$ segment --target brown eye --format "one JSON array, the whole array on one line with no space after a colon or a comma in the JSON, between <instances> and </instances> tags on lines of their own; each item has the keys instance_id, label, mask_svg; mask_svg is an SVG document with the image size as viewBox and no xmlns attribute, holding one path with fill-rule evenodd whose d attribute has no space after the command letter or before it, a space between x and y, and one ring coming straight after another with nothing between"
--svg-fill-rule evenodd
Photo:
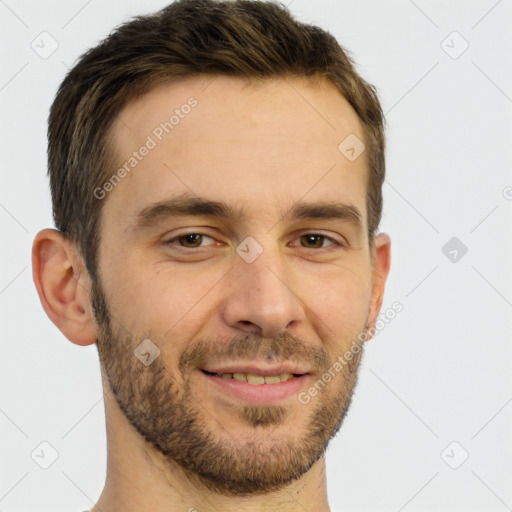
<instances>
[{"instance_id":1,"label":"brown eye","mask_svg":"<svg viewBox=\"0 0 512 512\"><path fill-rule=\"evenodd\" d=\"M322 248L324 240L326 239L326 237L322 235L314 234L307 234L301 236L301 242L306 242L306 246L302 243L300 244L304 247L313 248Z\"/></svg>"},{"instance_id":2,"label":"brown eye","mask_svg":"<svg viewBox=\"0 0 512 512\"><path fill-rule=\"evenodd\" d=\"M220 246L213 237L202 233L193 232L179 235L165 241L165 245L172 250L176 251L180 251L183 253L194 253L199 251L186 251L186 249L200 249L203 251Z\"/></svg>"},{"instance_id":3,"label":"brown eye","mask_svg":"<svg viewBox=\"0 0 512 512\"><path fill-rule=\"evenodd\" d=\"M199 234L191 233L178 237L177 239L182 246L192 248L199 247L201 244L203 235Z\"/></svg>"}]
</instances>

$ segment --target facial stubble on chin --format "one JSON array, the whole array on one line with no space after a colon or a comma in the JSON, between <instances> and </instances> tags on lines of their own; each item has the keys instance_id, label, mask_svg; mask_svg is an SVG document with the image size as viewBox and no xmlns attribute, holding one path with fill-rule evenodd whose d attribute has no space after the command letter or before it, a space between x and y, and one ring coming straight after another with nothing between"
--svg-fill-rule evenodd
<instances>
[{"instance_id":1,"label":"facial stubble on chin","mask_svg":"<svg viewBox=\"0 0 512 512\"><path fill-rule=\"evenodd\" d=\"M134 350L144 337L131 336L121 327L113 329L112 324L117 321L112 318L102 286L97 277L92 284L91 301L99 330L97 345L101 364L118 405L133 428L171 463L178 463L191 481L197 481L209 490L228 496L238 496L267 493L279 489L305 474L324 453L330 440L338 432L351 403L363 350L358 352L308 406L302 405L307 421L302 437L292 440L284 438L278 443L271 444L258 441L262 429L268 429L269 434L285 424L290 415L290 406L242 406L236 409L237 417L254 430L255 435L241 443L236 441L227 428L208 412L199 398L192 393L190 382L191 369L198 369L205 361L225 358L248 357L280 361L288 360L307 361L313 364L317 375L323 375L333 364L324 348L308 347L297 338L286 333L282 336L271 341L251 335L236 338L221 346L203 341L189 347L181 354L176 375L166 369L162 354L147 367L135 357ZM152 342L162 350L166 344L152 338ZM213 422L218 428L218 435L207 426Z\"/></svg>"}]
</instances>

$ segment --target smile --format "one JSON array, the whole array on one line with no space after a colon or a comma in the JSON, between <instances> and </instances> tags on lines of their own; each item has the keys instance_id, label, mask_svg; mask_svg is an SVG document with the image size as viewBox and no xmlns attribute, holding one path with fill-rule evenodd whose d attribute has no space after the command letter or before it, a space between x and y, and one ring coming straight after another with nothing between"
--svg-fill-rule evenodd
<instances>
[{"instance_id":1,"label":"smile","mask_svg":"<svg viewBox=\"0 0 512 512\"><path fill-rule=\"evenodd\" d=\"M204 381L205 389L213 391L213 392L245 404L264 406L276 405L297 396L308 384L312 377L310 374L291 373L261 374L250 372L226 372L219 373L201 369L198 373Z\"/></svg>"},{"instance_id":2,"label":"smile","mask_svg":"<svg viewBox=\"0 0 512 512\"><path fill-rule=\"evenodd\" d=\"M294 374L284 373L276 375L261 375L250 373L241 373L237 372L233 373L219 373L209 372L205 370L202 370L205 374L218 377L225 379L232 379L241 382L247 382L252 385L275 384L282 382L287 382L295 377L299 377L303 374Z\"/></svg>"}]
</instances>

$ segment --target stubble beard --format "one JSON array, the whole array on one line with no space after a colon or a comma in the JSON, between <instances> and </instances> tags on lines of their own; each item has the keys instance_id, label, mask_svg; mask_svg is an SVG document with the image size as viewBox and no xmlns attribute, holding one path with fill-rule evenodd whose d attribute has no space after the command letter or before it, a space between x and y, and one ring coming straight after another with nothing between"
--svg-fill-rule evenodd
<instances>
[{"instance_id":1,"label":"stubble beard","mask_svg":"<svg viewBox=\"0 0 512 512\"><path fill-rule=\"evenodd\" d=\"M315 361L317 369L325 371L333 364L325 349L306 347L304 343L287 334L270 342L259 337L249 336L232 340L221 348L205 342L186 348L173 375L165 366L163 354L166 343L151 339L162 350L162 354L147 367L134 356L134 350L144 337L129 336L120 328L112 328L113 320L99 279L94 279L91 300L99 330L97 345L101 365L119 407L132 427L168 461L171 467L176 462L192 481L197 481L210 491L229 496L238 496L262 494L278 490L305 474L324 453L329 442L339 430L351 403L363 349L344 365L343 370L304 408L305 421L302 433L298 436L293 424L287 427L295 432L294 439L283 439L272 444L260 440L268 438L275 430L285 426L291 415L290 406L241 406L236 413L240 421L255 431L253 436L238 442L211 414L206 413L199 394L191 389L189 368L221 350L224 356L255 356L282 361L288 359ZM207 424L214 422L217 432Z\"/></svg>"}]
</instances>

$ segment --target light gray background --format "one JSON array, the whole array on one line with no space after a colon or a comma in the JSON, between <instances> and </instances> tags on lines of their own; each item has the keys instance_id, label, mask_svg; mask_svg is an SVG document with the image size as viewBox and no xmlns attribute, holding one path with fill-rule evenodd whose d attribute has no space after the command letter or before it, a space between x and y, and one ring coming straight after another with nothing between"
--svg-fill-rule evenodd
<instances>
[{"instance_id":1,"label":"light gray background","mask_svg":"<svg viewBox=\"0 0 512 512\"><path fill-rule=\"evenodd\" d=\"M333 511L512 511L512 351L511 346L512 290L511 281L512 149L512 4L511 0L451 1L293 1L289 9L303 21L314 22L331 31L354 57L363 76L378 88L388 122L387 180L384 186L385 212L381 228L392 236L392 264L383 311L399 300L404 309L367 346L353 405L337 438L330 445L327 458L329 498ZM0 0L1 73L0 78L0 164L2 183L0 190L1 260L0 265L1 350L0 357L0 424L1 434L0 511L80 511L90 507L103 488L106 466L103 402L96 347L80 348L68 342L43 312L31 279L31 242L38 229L53 226L46 170L46 118L57 87L76 58L130 16L164 7L166 1L44 1ZM454 235L468 247L468 253L453 262L440 250ZM58 42L58 49L44 60L31 47L32 41L49 50L49 39L41 42L45 30ZM44 470L30 457L33 450L49 463L52 451L38 445L45 440L58 452L58 460Z\"/></svg>"}]
</instances>

